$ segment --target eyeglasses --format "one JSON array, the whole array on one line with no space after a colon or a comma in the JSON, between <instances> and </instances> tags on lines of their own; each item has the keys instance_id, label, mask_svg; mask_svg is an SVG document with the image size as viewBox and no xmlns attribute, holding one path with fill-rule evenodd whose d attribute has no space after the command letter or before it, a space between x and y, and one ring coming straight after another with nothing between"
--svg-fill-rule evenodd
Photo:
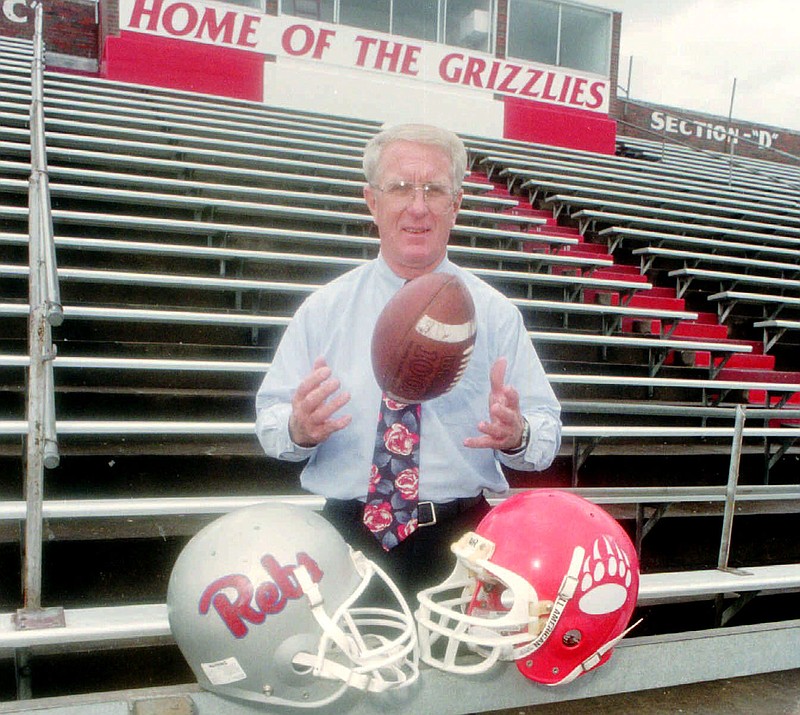
<instances>
[{"instance_id":1,"label":"eyeglasses","mask_svg":"<svg viewBox=\"0 0 800 715\"><path fill-rule=\"evenodd\" d=\"M397 207L406 207L412 203L418 190L422 192L424 202L430 211L437 213L444 213L453 206L456 194L449 185L438 183L428 183L416 184L409 181L399 180L388 182L382 186L373 187L383 193L386 198Z\"/></svg>"}]
</instances>

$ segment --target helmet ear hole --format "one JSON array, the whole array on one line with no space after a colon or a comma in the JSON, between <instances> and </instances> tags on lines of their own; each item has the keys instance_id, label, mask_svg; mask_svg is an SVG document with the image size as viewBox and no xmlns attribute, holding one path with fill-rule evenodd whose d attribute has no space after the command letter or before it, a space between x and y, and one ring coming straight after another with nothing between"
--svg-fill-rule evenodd
<instances>
[{"instance_id":1,"label":"helmet ear hole","mask_svg":"<svg viewBox=\"0 0 800 715\"><path fill-rule=\"evenodd\" d=\"M562 642L565 647L570 648L574 648L580 645L582 638L582 632L577 629L571 629L565 633L562 637Z\"/></svg>"},{"instance_id":2,"label":"helmet ear hole","mask_svg":"<svg viewBox=\"0 0 800 715\"><path fill-rule=\"evenodd\" d=\"M311 674L313 671L313 667L309 665L306 665L292 661L292 668L295 674L303 676Z\"/></svg>"},{"instance_id":3,"label":"helmet ear hole","mask_svg":"<svg viewBox=\"0 0 800 715\"><path fill-rule=\"evenodd\" d=\"M317 645L314 639L307 633L288 637L275 651L274 660L274 672L277 680L295 685L306 682L306 677L313 672L313 666L306 663L308 658L297 658L301 654L313 655L316 651Z\"/></svg>"}]
</instances>

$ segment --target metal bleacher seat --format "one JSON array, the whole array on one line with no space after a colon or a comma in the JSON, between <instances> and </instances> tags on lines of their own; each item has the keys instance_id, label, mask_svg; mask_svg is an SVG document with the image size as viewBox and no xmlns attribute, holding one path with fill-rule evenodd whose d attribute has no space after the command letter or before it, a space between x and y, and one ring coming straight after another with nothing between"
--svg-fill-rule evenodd
<instances>
[{"instance_id":1,"label":"metal bleacher seat","mask_svg":"<svg viewBox=\"0 0 800 715\"><path fill-rule=\"evenodd\" d=\"M675 164L712 169L718 177L732 183L739 180L739 176L746 175L756 178L760 178L762 182L777 181L784 185L798 180L798 168L790 163L777 162L766 152L763 158L745 157L732 152L699 151L693 147L685 146L680 142L666 142L662 137L658 140L618 135L618 147L634 147L639 150L648 152L651 160Z\"/></svg>"},{"instance_id":2,"label":"metal bleacher seat","mask_svg":"<svg viewBox=\"0 0 800 715\"><path fill-rule=\"evenodd\" d=\"M757 293L735 290L725 290L708 296L708 300L717 305L721 323L725 322L738 305L750 304L762 309L763 318L773 319L785 309L794 310L800 308L800 297L771 294Z\"/></svg>"},{"instance_id":3,"label":"metal bleacher seat","mask_svg":"<svg viewBox=\"0 0 800 715\"><path fill-rule=\"evenodd\" d=\"M675 208L665 208L663 200L660 205L653 205L645 201L634 200L626 201L615 200L606 196L588 196L560 193L549 195L541 201L544 206L552 206L556 217L563 211L577 218L594 217L592 210L629 215L642 215L653 218L673 219L682 223L695 222L747 230L765 230L769 232L779 232L792 235L800 235L800 217L783 214L770 214L762 211L739 209L734 216L718 214L712 211L682 210ZM695 202L689 208L701 208L705 205Z\"/></svg>"},{"instance_id":4,"label":"metal bleacher seat","mask_svg":"<svg viewBox=\"0 0 800 715\"><path fill-rule=\"evenodd\" d=\"M797 248L790 247L794 242L787 242L787 246L774 246L760 242L732 241L722 237L707 237L642 229L618 225L599 230L597 235L606 240L609 252L614 253L619 247L632 243L637 245L643 243L657 247L674 246L681 248L689 248L714 255L741 255L756 258L771 257L791 261L797 257Z\"/></svg>"},{"instance_id":5,"label":"metal bleacher seat","mask_svg":"<svg viewBox=\"0 0 800 715\"><path fill-rule=\"evenodd\" d=\"M753 323L753 327L763 329L763 342L765 352L770 350L786 333L800 331L800 320L784 320L775 319L771 320L757 321Z\"/></svg>"},{"instance_id":6,"label":"metal bleacher seat","mask_svg":"<svg viewBox=\"0 0 800 715\"><path fill-rule=\"evenodd\" d=\"M592 197L630 203L643 206L683 208L709 215L714 214L748 215L777 220L784 216L796 223L800 218L800 209L787 205L785 200L775 200L770 197L754 197L750 201L710 189L704 190L700 188L690 192L671 189L656 185L652 186L631 185L616 181L593 180L584 182L546 172L528 172L526 181L521 184L520 189L528 192L532 201L562 195L587 198ZM759 208L753 209L756 200Z\"/></svg>"},{"instance_id":7,"label":"metal bleacher seat","mask_svg":"<svg viewBox=\"0 0 800 715\"><path fill-rule=\"evenodd\" d=\"M698 267L702 264L713 264L719 266L732 266L744 269L746 273L755 270L759 271L780 273L785 277L796 277L800 272L800 262L796 263L758 259L750 257L724 255L713 253L666 248L658 246L649 246L633 250L631 254L641 256L641 270L644 275L655 266L667 262L671 264L680 263L692 268Z\"/></svg>"},{"instance_id":8,"label":"metal bleacher seat","mask_svg":"<svg viewBox=\"0 0 800 715\"><path fill-rule=\"evenodd\" d=\"M785 206L796 207L794 200L789 195L789 191L765 196L764 191L744 186L733 187L692 178L684 173L663 178L656 173L642 173L638 171L623 171L606 168L598 168L565 162L532 166L509 166L505 168L496 167L497 173L508 181L510 186L531 193L537 192L540 185L546 188L551 180L584 191L591 188L607 187L613 190L623 188L626 192L651 194L663 192L666 183L672 193L678 193L684 196L693 196L712 202L730 203L749 200L771 206Z\"/></svg>"},{"instance_id":9,"label":"metal bleacher seat","mask_svg":"<svg viewBox=\"0 0 800 715\"><path fill-rule=\"evenodd\" d=\"M697 182L713 189L735 182L744 191L767 189L788 194L791 202L796 203L796 196L792 196L792 184L798 180L797 171L787 164L777 164L706 151L684 150L676 144L667 145L663 142L649 142L637 139L640 150L649 152L651 161L646 161L621 153L615 156L535 144L526 146L521 142L476 141L474 147L477 160L501 170L507 167L517 169L564 166L567 171L580 171L600 169L621 181L636 175L643 177L663 177L671 182ZM618 137L618 143L625 144L632 141L626 137Z\"/></svg>"},{"instance_id":10,"label":"metal bleacher seat","mask_svg":"<svg viewBox=\"0 0 800 715\"><path fill-rule=\"evenodd\" d=\"M319 284L285 282L243 278L225 278L208 276L159 273L148 273L141 271L117 271L60 267L58 271L61 280L69 282L97 283L182 288L190 288L198 290L247 292L267 292L307 294L317 288ZM529 294L535 286L548 286L565 295L564 300L586 289L596 290L601 289L618 292L626 295L649 286L640 282L610 279L596 279L591 277L543 273L485 268L471 268L475 274L500 285L516 285ZM28 272L28 266L11 264L0 264L0 276L8 278L25 278ZM107 225L125 225L121 217L107 216ZM165 228L169 228L172 222L161 221ZM130 222L135 226L141 225L135 219ZM54 212L57 218L60 212Z\"/></svg>"},{"instance_id":11,"label":"metal bleacher seat","mask_svg":"<svg viewBox=\"0 0 800 715\"><path fill-rule=\"evenodd\" d=\"M544 171L574 180L579 177L603 182L614 181L626 186L663 187L666 182L674 188L684 188L688 191L718 191L731 196L758 196L769 183L765 180L753 180L751 176L737 177L737 192L726 186L728 176L715 177L688 171L685 166L645 162L617 157L602 157L587 161L576 162L569 157L546 157L516 156L504 154L491 154L480 160L480 164L487 169L490 177L506 178L511 188L524 184L539 172ZM784 196L789 205L794 205L795 197L790 184L784 187L773 183L770 189L774 194Z\"/></svg>"},{"instance_id":12,"label":"metal bleacher seat","mask_svg":"<svg viewBox=\"0 0 800 715\"><path fill-rule=\"evenodd\" d=\"M584 209L571 214L573 218L581 223L581 234L592 226L621 224L629 226L644 226L663 231L672 231L676 233L689 232L718 237L732 237L769 245L800 246L800 228L781 227L782 234L771 233L748 229L753 228L776 229L773 224L758 225L753 222L729 220L722 225L709 225L712 221L706 221L702 215L696 215L692 221L669 220L635 213L623 213L591 209ZM676 214L674 218L681 218Z\"/></svg>"},{"instance_id":13,"label":"metal bleacher seat","mask_svg":"<svg viewBox=\"0 0 800 715\"><path fill-rule=\"evenodd\" d=\"M762 290L782 294L800 291L800 280L771 276L757 275L749 273L718 270L712 270L692 267L670 270L668 276L676 279L678 297L682 296L693 282L704 282L719 286L722 290L729 289L733 290L736 286L756 286Z\"/></svg>"},{"instance_id":14,"label":"metal bleacher seat","mask_svg":"<svg viewBox=\"0 0 800 715\"><path fill-rule=\"evenodd\" d=\"M320 176L311 177L296 173L253 169L205 163L132 156L102 152L51 148L48 153L53 159L109 168L102 171L85 167L77 168L64 165L54 165L48 169L55 182L73 182L78 178L87 184L144 188L156 187L161 190L197 194L236 195L242 197L282 199L298 199L311 205L363 206L363 180L345 179ZM517 201L479 193L490 187L468 180L463 202L465 212L473 209L496 210L508 209L517 205ZM0 170L10 175L26 175L26 163L17 161L0 161ZM0 141L0 150L22 155L26 152L19 144ZM165 181L165 174L171 175L170 181ZM143 173L134 173L137 166ZM529 219L527 223L538 223Z\"/></svg>"},{"instance_id":15,"label":"metal bleacher seat","mask_svg":"<svg viewBox=\"0 0 800 715\"><path fill-rule=\"evenodd\" d=\"M316 222L331 222L341 226L365 227L372 224L364 200L305 192L283 192L264 190L237 191L234 187L185 185L191 194L183 193L112 188L107 185L92 186L51 182L51 195L56 198L170 208L216 215L235 214L239 216L256 216L263 219L299 219ZM522 229L538 226L545 220L537 217L464 209L458 213L463 225L458 230L465 230L469 223L516 224ZM0 179L0 193L24 193L27 184L23 180ZM221 192L237 198L220 197ZM195 194L204 190L208 195L199 196ZM242 196L248 196L255 200L245 201ZM325 208L317 208L320 203Z\"/></svg>"},{"instance_id":16,"label":"metal bleacher seat","mask_svg":"<svg viewBox=\"0 0 800 715\"><path fill-rule=\"evenodd\" d=\"M175 256L211 260L220 263L220 271L225 271L225 263L242 261L344 270L360 265L365 259L361 258L219 247L68 236L56 236L56 247L62 250L68 250L136 255ZM619 327L619 321L625 317L640 320L659 320L669 324L697 318L697 314L692 312L579 302L537 299L515 298L514 302L525 312L532 311L598 316L603 324L601 334L610 334ZM536 272L548 264L587 269L609 265L608 259L585 257L572 257L567 254L531 253L451 246L448 250L455 261L481 257L486 263L494 259L500 264L511 265L518 263ZM149 319L163 321L173 319L179 322L236 322L257 326L269 318L246 313L238 316L228 313L219 315L195 314L190 311L138 310L113 308L113 315L122 320ZM109 308L71 305L64 308L70 316L86 319L107 319ZM24 234L0 233L0 245L24 245L28 239ZM21 305L13 306L0 307L0 315L22 314L27 308ZM591 286L603 285L592 280ZM377 240L371 242L377 249Z\"/></svg>"},{"instance_id":17,"label":"metal bleacher seat","mask_svg":"<svg viewBox=\"0 0 800 715\"><path fill-rule=\"evenodd\" d=\"M252 265L261 263L325 267L344 270L360 265L367 259L337 255L321 255L309 253L271 251L220 246L194 245L161 242L69 236L55 236L57 248L79 252L103 252L147 256L177 256L218 262L222 271L228 262L246 262ZM543 272L554 266L582 271L610 265L609 259L536 252L526 252L454 245L449 247L449 252L456 262L470 260L485 265L517 265L533 272ZM24 245L26 238L23 234L0 233L0 245ZM332 238L330 234L317 234L310 232L307 239L310 245L338 239L338 234ZM376 253L379 244L377 239L358 239L354 245ZM342 244L348 244L348 240L343 237Z\"/></svg>"}]
</instances>

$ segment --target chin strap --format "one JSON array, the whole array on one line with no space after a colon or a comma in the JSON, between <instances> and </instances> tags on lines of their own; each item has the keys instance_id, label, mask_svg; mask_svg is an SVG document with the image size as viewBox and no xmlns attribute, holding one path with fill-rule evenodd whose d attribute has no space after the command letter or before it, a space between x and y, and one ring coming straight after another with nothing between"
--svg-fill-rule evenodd
<instances>
[{"instance_id":1,"label":"chin strap","mask_svg":"<svg viewBox=\"0 0 800 715\"><path fill-rule=\"evenodd\" d=\"M379 568L364 558L359 560L360 552L354 552L354 560L364 576L359 587L340 607L332 617L324 610L324 601L318 585L312 580L305 567L295 568L294 573L300 586L309 600L311 611L324 633L316 654L300 652L292 659L295 664L313 669L314 676L343 682L346 686L369 692L381 692L410 685L418 678L418 652L416 636L410 611L398 589ZM406 623L393 610L380 608L358 609L355 613L363 614L370 624L380 624L402 632L395 641L375 634L369 636L379 643L377 648L369 649L358 631L359 619L349 616L350 607L361 595L375 572L380 574L401 605ZM333 642L345 656L355 663L355 667L337 662L326 657L329 641ZM348 634L337 625L340 618L345 618L353 633Z\"/></svg>"},{"instance_id":2,"label":"chin strap","mask_svg":"<svg viewBox=\"0 0 800 715\"><path fill-rule=\"evenodd\" d=\"M539 634L534 640L519 647L512 651L509 659L516 660L526 657L540 648L553 632L567 605L574 595L579 583L579 575L586 553L584 547L576 546L573 552L569 567L561 583L557 597L554 602L547 621Z\"/></svg>"},{"instance_id":3,"label":"chin strap","mask_svg":"<svg viewBox=\"0 0 800 715\"><path fill-rule=\"evenodd\" d=\"M599 665L605 655L611 650L630 632L642 622L641 618L625 630L618 636L602 646L590 656L577 666L561 680L554 683L548 683L549 686L558 686L570 683L582 674L591 670Z\"/></svg>"},{"instance_id":4,"label":"chin strap","mask_svg":"<svg viewBox=\"0 0 800 715\"><path fill-rule=\"evenodd\" d=\"M330 704L342 696L347 689L347 685L342 683L342 686L329 696L316 701L290 700L237 688L233 686L220 686L204 685L205 689L223 696L234 698L264 705L273 705L297 708L319 708Z\"/></svg>"},{"instance_id":5,"label":"chin strap","mask_svg":"<svg viewBox=\"0 0 800 715\"><path fill-rule=\"evenodd\" d=\"M360 673L348 666L328 659L319 660L316 655L300 652L293 659L293 663L302 666L313 668L315 676L343 682L345 688L353 688L367 692L380 692L405 686L416 680L416 674L410 676L397 666L386 666L381 669L396 677L394 679L386 678L378 671L364 673Z\"/></svg>"}]
</instances>

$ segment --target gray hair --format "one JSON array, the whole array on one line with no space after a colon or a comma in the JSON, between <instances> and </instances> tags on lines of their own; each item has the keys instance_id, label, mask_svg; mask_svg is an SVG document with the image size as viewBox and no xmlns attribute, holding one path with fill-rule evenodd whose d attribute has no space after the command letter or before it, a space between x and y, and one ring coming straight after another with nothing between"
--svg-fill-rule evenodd
<instances>
[{"instance_id":1,"label":"gray hair","mask_svg":"<svg viewBox=\"0 0 800 715\"><path fill-rule=\"evenodd\" d=\"M432 125L420 124L400 124L381 131L368 142L365 148L363 158L363 170L368 183L372 185L377 181L381 158L384 149L391 144L400 141L405 141L425 144L435 146L443 150L450 160L453 186L455 191L460 191L468 162L466 150L462 141L457 135L449 130Z\"/></svg>"}]
</instances>

